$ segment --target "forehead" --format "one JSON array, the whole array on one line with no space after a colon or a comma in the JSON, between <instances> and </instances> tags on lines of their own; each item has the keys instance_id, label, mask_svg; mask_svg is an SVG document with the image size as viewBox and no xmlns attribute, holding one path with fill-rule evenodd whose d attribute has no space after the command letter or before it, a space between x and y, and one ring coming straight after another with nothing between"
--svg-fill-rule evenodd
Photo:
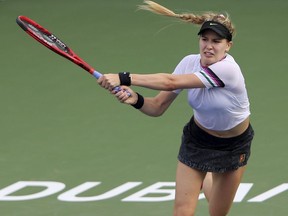
<instances>
[{"instance_id":1,"label":"forehead","mask_svg":"<svg viewBox=\"0 0 288 216\"><path fill-rule=\"evenodd\" d=\"M205 37L207 37L215 39L220 39L218 40L224 39L224 38L214 31L209 29L208 29L204 31L203 32L200 36Z\"/></svg>"}]
</instances>

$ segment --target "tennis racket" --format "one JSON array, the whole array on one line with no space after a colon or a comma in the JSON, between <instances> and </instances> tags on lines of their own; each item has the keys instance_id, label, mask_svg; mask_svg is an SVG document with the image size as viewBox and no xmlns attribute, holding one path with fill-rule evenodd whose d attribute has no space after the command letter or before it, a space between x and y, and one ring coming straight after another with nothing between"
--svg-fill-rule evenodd
<instances>
[{"instance_id":1,"label":"tennis racket","mask_svg":"<svg viewBox=\"0 0 288 216\"><path fill-rule=\"evenodd\" d=\"M92 75L97 79L99 79L102 75L101 73L97 71L87 63L83 60L71 49L63 42L57 37L49 31L34 21L24 16L18 16L16 20L17 24L27 33L36 40L54 52L64 57L82 68L88 72ZM122 90L119 86L112 89L117 92ZM126 93L130 94L129 92Z\"/></svg>"}]
</instances>

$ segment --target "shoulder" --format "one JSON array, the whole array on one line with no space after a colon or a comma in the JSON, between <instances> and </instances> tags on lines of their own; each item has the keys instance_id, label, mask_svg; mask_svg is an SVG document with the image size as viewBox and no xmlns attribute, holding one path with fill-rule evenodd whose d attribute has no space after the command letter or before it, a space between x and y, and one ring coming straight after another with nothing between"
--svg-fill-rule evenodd
<instances>
[{"instance_id":1,"label":"shoulder","mask_svg":"<svg viewBox=\"0 0 288 216\"><path fill-rule=\"evenodd\" d=\"M181 60L176 67L173 73L176 74L183 74L188 73L195 70L195 67L200 66L200 55L198 54L191 54L182 58Z\"/></svg>"},{"instance_id":2,"label":"shoulder","mask_svg":"<svg viewBox=\"0 0 288 216\"><path fill-rule=\"evenodd\" d=\"M221 77L225 77L231 79L232 77L236 78L241 74L242 74L241 70L239 66L231 55L227 55L224 59L209 66L209 70L210 69L219 76Z\"/></svg>"},{"instance_id":3,"label":"shoulder","mask_svg":"<svg viewBox=\"0 0 288 216\"><path fill-rule=\"evenodd\" d=\"M178 65L180 66L180 65L184 66L193 67L196 65L200 65L200 54L191 54L189 55L188 55L182 58L182 59L179 63Z\"/></svg>"},{"instance_id":4,"label":"shoulder","mask_svg":"<svg viewBox=\"0 0 288 216\"><path fill-rule=\"evenodd\" d=\"M240 80L242 80L242 73L240 67L231 55L227 55L226 58L208 67L225 83L226 88L227 87L235 87L237 83L239 83Z\"/></svg>"}]
</instances>

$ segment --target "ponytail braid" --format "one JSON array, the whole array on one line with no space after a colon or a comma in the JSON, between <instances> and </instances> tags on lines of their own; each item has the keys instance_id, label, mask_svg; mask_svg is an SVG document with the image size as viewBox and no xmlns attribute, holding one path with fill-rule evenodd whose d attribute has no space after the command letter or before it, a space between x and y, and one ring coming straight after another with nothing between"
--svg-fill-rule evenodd
<instances>
[{"instance_id":1,"label":"ponytail braid","mask_svg":"<svg viewBox=\"0 0 288 216\"><path fill-rule=\"evenodd\" d=\"M205 21L215 21L225 25L232 35L235 33L235 29L229 18L228 14L225 15L212 12L206 12L201 15L194 14L192 13L187 14L189 13L178 14L167 8L155 2L148 0L144 0L144 4L147 4L145 5L141 5L137 7L142 10L147 10L157 14L176 18L180 19L183 21L198 25L202 25Z\"/></svg>"}]
</instances>

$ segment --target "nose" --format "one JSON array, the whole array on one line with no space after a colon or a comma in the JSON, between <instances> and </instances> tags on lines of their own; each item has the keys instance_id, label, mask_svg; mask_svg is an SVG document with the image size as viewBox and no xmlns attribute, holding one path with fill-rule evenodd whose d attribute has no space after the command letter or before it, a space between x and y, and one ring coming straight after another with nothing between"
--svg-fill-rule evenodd
<instances>
[{"instance_id":1,"label":"nose","mask_svg":"<svg viewBox=\"0 0 288 216\"><path fill-rule=\"evenodd\" d=\"M212 43L208 42L207 41L206 48L208 49L212 49L213 48Z\"/></svg>"}]
</instances>

